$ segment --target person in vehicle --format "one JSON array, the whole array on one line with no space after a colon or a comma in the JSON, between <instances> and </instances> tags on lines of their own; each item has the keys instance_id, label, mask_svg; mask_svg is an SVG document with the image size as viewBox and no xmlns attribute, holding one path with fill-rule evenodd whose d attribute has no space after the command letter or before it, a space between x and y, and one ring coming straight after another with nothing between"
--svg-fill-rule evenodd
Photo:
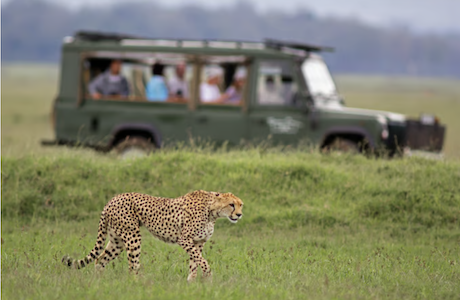
<instances>
[{"instance_id":1,"label":"person in vehicle","mask_svg":"<svg viewBox=\"0 0 460 300\"><path fill-rule=\"evenodd\" d=\"M225 93L228 97L225 101L224 103L229 104L239 105L241 101L243 93L243 89L245 84L246 78L246 71L243 69L241 69L236 72L232 84L228 87Z\"/></svg>"},{"instance_id":2,"label":"person in vehicle","mask_svg":"<svg viewBox=\"0 0 460 300\"><path fill-rule=\"evenodd\" d=\"M166 101L168 98L169 92L165 82L165 79L163 73L164 69L164 65L159 62L155 62L152 67L152 76L150 80L146 86L146 96L147 100L152 101Z\"/></svg>"},{"instance_id":3,"label":"person in vehicle","mask_svg":"<svg viewBox=\"0 0 460 300\"><path fill-rule=\"evenodd\" d=\"M225 102L228 98L228 94L221 94L219 87L219 85L221 82L223 73L220 68L211 68L206 71L207 80L200 85L200 96L201 102L206 103L221 103Z\"/></svg>"},{"instance_id":4,"label":"person in vehicle","mask_svg":"<svg viewBox=\"0 0 460 300\"><path fill-rule=\"evenodd\" d=\"M99 99L106 96L109 97L126 97L130 94L128 82L125 77L120 74L121 71L122 61L118 59L112 60L108 69L106 72L100 74L95 78L91 81L88 87L89 92L92 98Z\"/></svg>"},{"instance_id":5,"label":"person in vehicle","mask_svg":"<svg viewBox=\"0 0 460 300\"><path fill-rule=\"evenodd\" d=\"M175 71L175 76L172 77L168 82L169 93L172 97L185 98L189 98L189 91L188 84L185 79L186 64L185 63L181 63L176 66Z\"/></svg>"}]
</instances>

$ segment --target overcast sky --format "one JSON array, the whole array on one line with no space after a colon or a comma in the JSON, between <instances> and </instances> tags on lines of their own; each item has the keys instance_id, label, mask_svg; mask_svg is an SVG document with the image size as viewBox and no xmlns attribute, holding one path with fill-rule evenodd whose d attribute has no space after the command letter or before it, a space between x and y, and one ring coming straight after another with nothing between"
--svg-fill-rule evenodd
<instances>
[{"instance_id":1,"label":"overcast sky","mask_svg":"<svg viewBox=\"0 0 460 300\"><path fill-rule=\"evenodd\" d=\"M253 4L258 11L263 12L269 10L273 10L290 12L294 12L300 8L305 8L310 9L318 15L325 16L354 17L371 24L387 26L407 26L415 31L428 32L460 32L460 0L238 0L242 2ZM238 2L237 0L132 0L129 2L154 2L162 4L165 6L175 7L192 3L210 8L218 8L224 6L228 6ZM109 5L118 2L129 1L127 0L47 0L60 3L64 2L72 7L77 8L84 6L99 5Z\"/></svg>"}]
</instances>

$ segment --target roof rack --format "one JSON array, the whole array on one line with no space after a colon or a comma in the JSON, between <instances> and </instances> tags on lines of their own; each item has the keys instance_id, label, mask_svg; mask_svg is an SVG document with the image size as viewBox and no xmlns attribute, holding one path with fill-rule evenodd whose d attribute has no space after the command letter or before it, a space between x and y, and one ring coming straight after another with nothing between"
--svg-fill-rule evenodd
<instances>
[{"instance_id":1,"label":"roof rack","mask_svg":"<svg viewBox=\"0 0 460 300\"><path fill-rule=\"evenodd\" d=\"M124 39L144 39L142 38L137 36L125 34L114 33L110 33L94 31L77 31L74 35L75 38L78 39L92 41L101 41L105 40L114 41L120 41Z\"/></svg>"},{"instance_id":2,"label":"roof rack","mask_svg":"<svg viewBox=\"0 0 460 300\"><path fill-rule=\"evenodd\" d=\"M215 39L182 39L160 38L151 38L125 34L90 31L78 31L74 34L74 38L79 40L94 41L114 41L129 45L141 45L150 46L154 45L159 46L184 47L199 47L222 48L246 48L250 49L261 48L261 46L265 47L264 43L251 41L227 40L223 39L219 40Z\"/></svg>"},{"instance_id":3,"label":"roof rack","mask_svg":"<svg viewBox=\"0 0 460 300\"><path fill-rule=\"evenodd\" d=\"M74 36L76 39L90 41L115 41L127 45L161 46L178 47L191 47L228 48L253 49L263 49L265 48L285 52L299 52L298 54L308 52L333 51L334 49L330 47L324 47L305 44L295 42L291 42L272 39L266 39L262 42L229 40L210 40L204 39L200 40L196 39L156 39L148 38L132 35L116 33L109 33L94 31L77 31Z\"/></svg>"},{"instance_id":4,"label":"roof rack","mask_svg":"<svg viewBox=\"0 0 460 300\"><path fill-rule=\"evenodd\" d=\"M313 45L299 43L295 42L291 42L272 39L265 39L264 41L267 48L278 50L282 50L284 48L288 48L307 51L310 52L315 52L326 51L330 52L334 51L334 48L330 47L317 46Z\"/></svg>"}]
</instances>

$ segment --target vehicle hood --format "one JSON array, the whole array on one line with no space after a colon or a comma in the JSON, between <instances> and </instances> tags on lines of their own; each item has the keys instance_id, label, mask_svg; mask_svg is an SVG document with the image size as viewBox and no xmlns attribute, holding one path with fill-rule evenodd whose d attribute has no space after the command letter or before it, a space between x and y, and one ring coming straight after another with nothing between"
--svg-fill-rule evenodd
<instances>
[{"instance_id":1,"label":"vehicle hood","mask_svg":"<svg viewBox=\"0 0 460 300\"><path fill-rule=\"evenodd\" d=\"M322 111L333 112L337 112L346 114L350 114L366 116L373 116L377 117L381 116L385 117L388 122L401 123L406 121L406 116L402 114L384 111L367 109L355 108L346 107L341 104L337 102L332 102L330 103L317 105L317 108Z\"/></svg>"}]
</instances>

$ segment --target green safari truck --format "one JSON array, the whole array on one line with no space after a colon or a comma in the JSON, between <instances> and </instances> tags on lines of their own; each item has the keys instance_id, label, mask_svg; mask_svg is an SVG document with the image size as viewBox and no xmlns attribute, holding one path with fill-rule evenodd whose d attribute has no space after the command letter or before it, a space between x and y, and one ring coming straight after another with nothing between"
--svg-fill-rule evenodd
<instances>
[{"instance_id":1,"label":"green safari truck","mask_svg":"<svg viewBox=\"0 0 460 300\"><path fill-rule=\"evenodd\" d=\"M445 128L430 114L415 121L396 113L350 108L345 106L325 63L319 54L331 49L304 44L273 40L258 42L237 41L152 39L120 34L81 31L63 40L58 94L52 107L52 118L56 139L42 144L67 145L83 145L106 151L114 149L121 153L132 151L151 151L166 144L198 137L218 143L239 144L243 141L254 142L270 139L273 144L295 144L306 141L323 149L335 149L357 151L369 151L384 149L391 154L410 148L438 152L442 151Z\"/></svg>"}]
</instances>

